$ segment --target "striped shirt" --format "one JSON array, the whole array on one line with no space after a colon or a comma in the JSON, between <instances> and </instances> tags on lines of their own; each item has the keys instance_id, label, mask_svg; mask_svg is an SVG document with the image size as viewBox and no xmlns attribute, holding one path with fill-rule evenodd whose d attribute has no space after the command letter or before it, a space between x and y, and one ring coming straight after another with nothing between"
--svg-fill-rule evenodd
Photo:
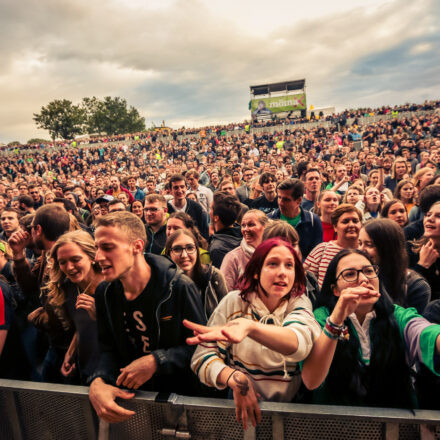
<instances>
[{"instance_id":1,"label":"striped shirt","mask_svg":"<svg viewBox=\"0 0 440 440\"><path fill-rule=\"evenodd\" d=\"M328 267L331 261L337 253L343 249L343 248L336 243L336 241L330 241L321 243L314 248L310 253L306 259L304 263L304 269L311 271L315 275L318 280L319 287L321 288L323 283L324 278Z\"/></svg>"},{"instance_id":2,"label":"striped shirt","mask_svg":"<svg viewBox=\"0 0 440 440\"><path fill-rule=\"evenodd\" d=\"M249 303L242 300L238 291L232 291L221 301L209 320L208 326L221 326L237 318L244 318L263 323L277 325L287 328L296 334L298 341L298 347L295 353L285 356L264 346L258 342L248 337L236 344L228 345L224 342L204 342L197 347L191 362L191 368L198 376L201 382L210 387L223 388L217 382L217 377L226 366L239 370L248 376L251 380L255 391L262 396L263 400L283 402L289 402L294 397L301 383L301 378L298 364L307 357L320 334L321 330L313 315L311 302L305 295L282 302L274 312L270 313L259 297L255 293L248 297Z\"/></svg>"}]
</instances>

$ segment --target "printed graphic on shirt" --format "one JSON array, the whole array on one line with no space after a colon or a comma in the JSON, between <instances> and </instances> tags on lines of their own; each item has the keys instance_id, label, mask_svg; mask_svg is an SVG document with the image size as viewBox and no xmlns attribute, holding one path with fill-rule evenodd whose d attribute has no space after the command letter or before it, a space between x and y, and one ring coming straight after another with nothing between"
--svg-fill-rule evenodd
<instances>
[{"instance_id":1,"label":"printed graphic on shirt","mask_svg":"<svg viewBox=\"0 0 440 440\"><path fill-rule=\"evenodd\" d=\"M125 330L127 333L128 338L133 350L137 353L149 354L151 353L150 346L150 335L146 324L144 320L144 317L142 312L138 310L132 311L124 311L124 322Z\"/></svg>"}]
</instances>

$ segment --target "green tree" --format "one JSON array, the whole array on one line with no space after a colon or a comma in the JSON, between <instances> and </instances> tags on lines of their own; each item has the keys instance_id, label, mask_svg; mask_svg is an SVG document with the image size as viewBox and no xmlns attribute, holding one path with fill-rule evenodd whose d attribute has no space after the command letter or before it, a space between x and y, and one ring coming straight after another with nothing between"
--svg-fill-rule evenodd
<instances>
[{"instance_id":1,"label":"green tree","mask_svg":"<svg viewBox=\"0 0 440 440\"><path fill-rule=\"evenodd\" d=\"M102 111L102 102L94 96L91 98L87 97L83 98L81 105L85 113L86 120L85 125L84 132L91 134L100 134L104 132L103 122L103 118L104 114Z\"/></svg>"},{"instance_id":2,"label":"green tree","mask_svg":"<svg viewBox=\"0 0 440 440\"><path fill-rule=\"evenodd\" d=\"M64 100L55 100L42 107L40 113L35 113L33 118L36 123L37 127L48 130L53 140L57 138L68 139L72 139L77 135L82 133L84 125L86 121L86 115L84 109L78 105L74 105L70 100L62 99Z\"/></svg>"},{"instance_id":3,"label":"green tree","mask_svg":"<svg viewBox=\"0 0 440 440\"><path fill-rule=\"evenodd\" d=\"M30 144L45 144L50 143L50 141L45 139L39 138L32 138L27 141L28 146Z\"/></svg>"},{"instance_id":4,"label":"green tree","mask_svg":"<svg viewBox=\"0 0 440 440\"><path fill-rule=\"evenodd\" d=\"M107 96L101 101L96 100L96 98L90 98L86 105L93 110L89 121L91 121L88 128L91 129L91 132L105 133L109 135L118 134L131 133L145 130L145 118L141 117L137 109L132 106L128 108L126 100L119 97L114 97Z\"/></svg>"}]
</instances>

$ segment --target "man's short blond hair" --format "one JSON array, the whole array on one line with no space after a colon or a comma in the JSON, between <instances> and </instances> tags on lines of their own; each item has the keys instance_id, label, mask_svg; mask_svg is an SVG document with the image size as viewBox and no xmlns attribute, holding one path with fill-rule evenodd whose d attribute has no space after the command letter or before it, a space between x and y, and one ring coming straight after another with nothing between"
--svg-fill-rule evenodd
<instances>
[{"instance_id":1,"label":"man's short blond hair","mask_svg":"<svg viewBox=\"0 0 440 440\"><path fill-rule=\"evenodd\" d=\"M121 211L117 211L98 217L95 221L96 229L100 227L116 227L122 230L127 236L130 242L131 243L137 240L141 239L145 245L147 241L145 226L140 218L131 212Z\"/></svg>"},{"instance_id":2,"label":"man's short blond hair","mask_svg":"<svg viewBox=\"0 0 440 440\"><path fill-rule=\"evenodd\" d=\"M152 203L159 202L164 208L167 206L167 202L164 196L160 194L149 194L145 196L144 203Z\"/></svg>"}]
</instances>

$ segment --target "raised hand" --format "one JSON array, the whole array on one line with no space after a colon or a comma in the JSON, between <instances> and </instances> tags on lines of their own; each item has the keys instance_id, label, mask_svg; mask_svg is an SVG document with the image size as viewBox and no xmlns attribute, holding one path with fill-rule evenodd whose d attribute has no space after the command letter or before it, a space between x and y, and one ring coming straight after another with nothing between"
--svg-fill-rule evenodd
<instances>
[{"instance_id":1,"label":"raised hand","mask_svg":"<svg viewBox=\"0 0 440 440\"><path fill-rule=\"evenodd\" d=\"M435 247L433 242L431 239L424 245L423 245L420 251L419 256L419 264L427 269L430 268L439 257L440 255L436 248Z\"/></svg>"},{"instance_id":2,"label":"raised hand","mask_svg":"<svg viewBox=\"0 0 440 440\"><path fill-rule=\"evenodd\" d=\"M372 289L366 287L358 286L356 287L344 289L341 293L333 311L330 317L330 319L334 324L338 325L342 325L347 317L356 310L360 302L363 298L370 297L379 297L380 293Z\"/></svg>"},{"instance_id":3,"label":"raised hand","mask_svg":"<svg viewBox=\"0 0 440 440\"><path fill-rule=\"evenodd\" d=\"M89 315L91 319L96 320L96 316L95 301L94 297L87 294L82 293L77 296L76 304L76 308L78 309L82 309L86 310Z\"/></svg>"},{"instance_id":4,"label":"raised hand","mask_svg":"<svg viewBox=\"0 0 440 440\"><path fill-rule=\"evenodd\" d=\"M32 239L31 235L27 232L23 230L19 229L12 234L7 242L10 246L13 253L13 258L25 258L24 252L25 248L30 246L32 243Z\"/></svg>"}]
</instances>

